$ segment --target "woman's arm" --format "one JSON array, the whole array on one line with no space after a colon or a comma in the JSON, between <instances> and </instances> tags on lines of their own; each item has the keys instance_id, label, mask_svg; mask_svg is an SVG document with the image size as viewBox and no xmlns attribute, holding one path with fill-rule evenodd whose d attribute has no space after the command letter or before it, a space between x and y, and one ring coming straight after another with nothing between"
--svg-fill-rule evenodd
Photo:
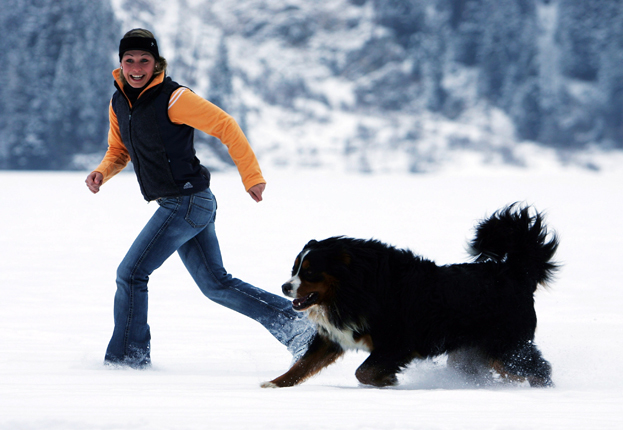
<instances>
[{"instance_id":1,"label":"woman's arm","mask_svg":"<svg viewBox=\"0 0 623 430\"><path fill-rule=\"evenodd\" d=\"M102 161L99 165L87 178L87 184L93 193L99 191L99 187L115 175L125 168L130 161L130 156L128 151L122 141L119 129L118 121L111 104L109 106L109 120L110 124L108 136L108 149ZM93 173L100 173L101 179L98 184ZM89 177L93 186L97 186L97 191L94 191L89 184Z\"/></svg>"},{"instance_id":2,"label":"woman's arm","mask_svg":"<svg viewBox=\"0 0 623 430\"><path fill-rule=\"evenodd\" d=\"M254 200L261 201L264 187L257 187L251 192L252 188L260 184L265 185L266 181L264 179L257 159L247 139L237 123L231 116L218 107L184 87L181 87L171 95L168 114L171 121L177 124L184 124L200 130L219 139L227 146L229 154L237 167L246 190Z\"/></svg>"}]
</instances>

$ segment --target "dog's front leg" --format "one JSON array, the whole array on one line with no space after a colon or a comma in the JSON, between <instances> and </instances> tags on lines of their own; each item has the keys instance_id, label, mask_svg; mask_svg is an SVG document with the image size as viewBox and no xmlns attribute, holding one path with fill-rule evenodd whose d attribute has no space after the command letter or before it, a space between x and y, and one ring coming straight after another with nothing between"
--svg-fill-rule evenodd
<instances>
[{"instance_id":1,"label":"dog's front leg","mask_svg":"<svg viewBox=\"0 0 623 430\"><path fill-rule=\"evenodd\" d=\"M321 335L317 334L311 343L309 348L305 354L284 374L278 377L273 380L262 383L260 387L267 388L273 388L288 387L296 385L314 375L324 368L331 364L344 354L344 350L340 346Z\"/></svg>"},{"instance_id":2,"label":"dog's front leg","mask_svg":"<svg viewBox=\"0 0 623 430\"><path fill-rule=\"evenodd\" d=\"M398 384L398 380L396 375L401 369L401 368L420 355L416 352L398 351L391 351L382 348L373 350L369 356L356 371L356 376L360 383L378 387L393 386Z\"/></svg>"}]
</instances>

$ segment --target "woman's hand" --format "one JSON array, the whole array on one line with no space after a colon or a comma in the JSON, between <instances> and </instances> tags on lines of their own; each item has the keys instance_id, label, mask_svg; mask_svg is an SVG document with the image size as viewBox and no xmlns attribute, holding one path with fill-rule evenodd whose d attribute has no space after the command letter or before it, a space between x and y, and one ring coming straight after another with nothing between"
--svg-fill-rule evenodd
<instances>
[{"instance_id":1,"label":"woman's hand","mask_svg":"<svg viewBox=\"0 0 623 430\"><path fill-rule=\"evenodd\" d=\"M99 172L94 171L89 174L85 182L90 191L95 194L98 193L103 181L103 175ZM261 192L260 195L261 197Z\"/></svg>"},{"instance_id":2,"label":"woman's hand","mask_svg":"<svg viewBox=\"0 0 623 430\"><path fill-rule=\"evenodd\" d=\"M248 190L248 192L251 197L254 201L259 202L263 200L262 195L265 189L266 185L267 184L261 183L256 185L255 185Z\"/></svg>"}]
</instances>

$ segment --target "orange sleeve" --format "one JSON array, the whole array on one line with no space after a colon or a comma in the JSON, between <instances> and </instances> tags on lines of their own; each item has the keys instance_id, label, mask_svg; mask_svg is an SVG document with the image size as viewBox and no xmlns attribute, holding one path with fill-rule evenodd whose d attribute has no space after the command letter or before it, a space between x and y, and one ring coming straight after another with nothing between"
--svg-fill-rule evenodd
<instances>
[{"instance_id":1,"label":"orange sleeve","mask_svg":"<svg viewBox=\"0 0 623 430\"><path fill-rule=\"evenodd\" d=\"M121 137L117 118L112 107L112 100L109 109L109 116L110 126L108 136L108 149L102 161L94 171L100 172L103 176L103 184L126 167L130 160L129 152L123 143Z\"/></svg>"},{"instance_id":2,"label":"orange sleeve","mask_svg":"<svg viewBox=\"0 0 623 430\"><path fill-rule=\"evenodd\" d=\"M187 125L200 130L219 139L228 149L229 154L237 167L243 183L247 191L255 185L266 182L263 177L258 161L247 139L237 123L231 116L218 107L184 87L180 87L171 95L168 113L169 117L173 123Z\"/></svg>"}]
</instances>

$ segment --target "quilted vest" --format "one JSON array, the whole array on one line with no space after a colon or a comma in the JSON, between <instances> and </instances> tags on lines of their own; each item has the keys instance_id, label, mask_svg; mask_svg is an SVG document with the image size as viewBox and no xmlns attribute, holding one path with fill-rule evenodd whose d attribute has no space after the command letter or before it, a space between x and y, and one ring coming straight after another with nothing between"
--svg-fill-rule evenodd
<instances>
[{"instance_id":1,"label":"quilted vest","mask_svg":"<svg viewBox=\"0 0 623 430\"><path fill-rule=\"evenodd\" d=\"M117 118L122 141L128 150L140 187L141 193L148 202L160 198L188 195L208 189L210 181L210 175L208 170L200 164L194 149L194 130L191 126L175 124L170 121L168 114L168 107L170 96L180 85L167 76L163 83L151 88L141 95L131 109L127 99L116 84L117 90L112 99L112 106Z\"/></svg>"}]
</instances>

